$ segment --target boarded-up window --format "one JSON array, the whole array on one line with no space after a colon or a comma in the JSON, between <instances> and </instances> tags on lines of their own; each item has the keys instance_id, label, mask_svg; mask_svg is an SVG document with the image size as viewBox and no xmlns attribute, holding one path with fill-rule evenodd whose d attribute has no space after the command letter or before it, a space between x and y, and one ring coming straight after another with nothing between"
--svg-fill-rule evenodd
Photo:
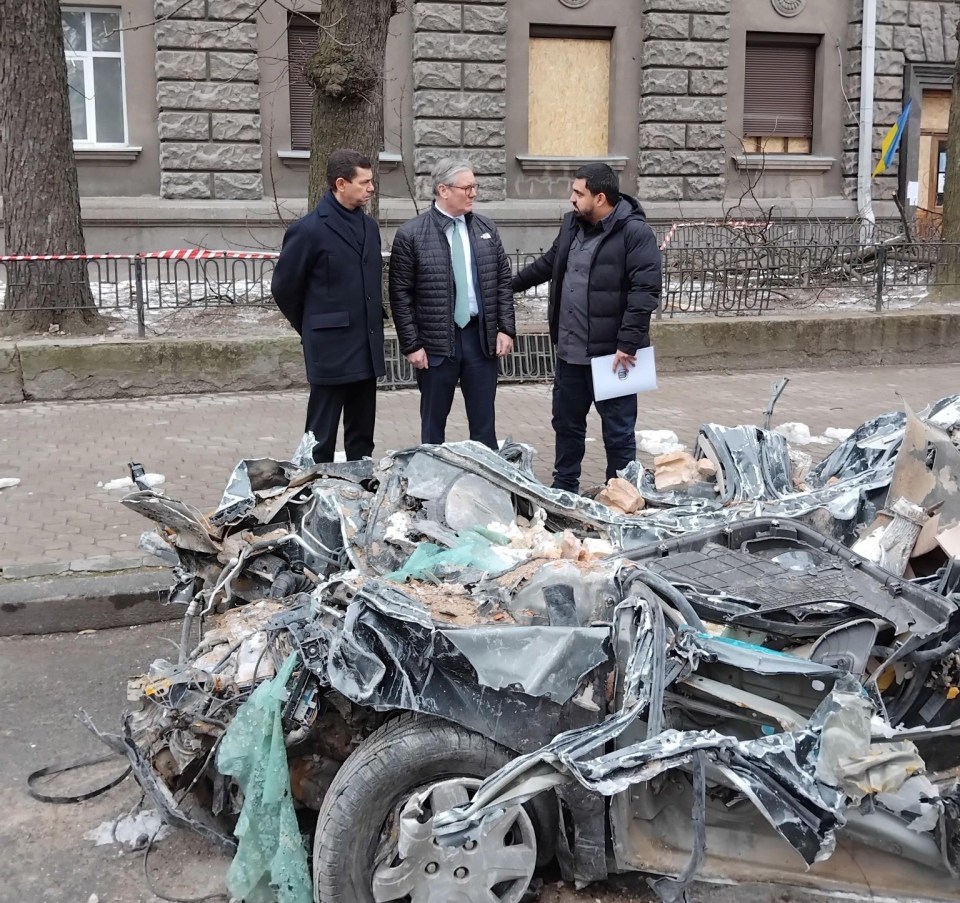
<instances>
[{"instance_id":1,"label":"boarded-up window","mask_svg":"<svg viewBox=\"0 0 960 903\"><path fill-rule=\"evenodd\" d=\"M743 133L745 149L749 152L784 153L810 153L813 132L816 55L820 36L748 33L746 43Z\"/></svg>"},{"instance_id":2,"label":"boarded-up window","mask_svg":"<svg viewBox=\"0 0 960 903\"><path fill-rule=\"evenodd\" d=\"M318 41L318 26L316 21L302 15L292 15L289 20L287 33L288 53L291 140L291 148L295 150L309 150L311 142L311 123L313 99L313 89L306 78L306 67L316 50Z\"/></svg>"},{"instance_id":3,"label":"boarded-up window","mask_svg":"<svg viewBox=\"0 0 960 903\"><path fill-rule=\"evenodd\" d=\"M613 30L601 28L567 29L549 26L531 26L529 52L528 153L532 155L590 157L608 155L611 40Z\"/></svg>"},{"instance_id":4,"label":"boarded-up window","mask_svg":"<svg viewBox=\"0 0 960 903\"><path fill-rule=\"evenodd\" d=\"M919 144L919 161L918 174L920 207L932 210L942 207L946 172L946 143L952 92L939 90L923 90L921 108L921 132Z\"/></svg>"}]
</instances>

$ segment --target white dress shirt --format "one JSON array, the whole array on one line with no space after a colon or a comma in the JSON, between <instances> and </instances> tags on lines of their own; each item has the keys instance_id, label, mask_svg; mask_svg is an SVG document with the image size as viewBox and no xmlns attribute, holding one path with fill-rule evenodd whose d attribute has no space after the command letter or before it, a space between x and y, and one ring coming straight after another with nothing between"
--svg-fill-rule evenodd
<instances>
[{"instance_id":1,"label":"white dress shirt","mask_svg":"<svg viewBox=\"0 0 960 903\"><path fill-rule=\"evenodd\" d=\"M459 231L464 251L465 261L468 278L468 298L471 317L477 316L479 311L474 280L472 253L468 232L464 216L453 217L445 211L437 204L436 209L449 219L453 220L455 228ZM452 229L447 228L444 232L452 251Z\"/></svg>"}]
</instances>

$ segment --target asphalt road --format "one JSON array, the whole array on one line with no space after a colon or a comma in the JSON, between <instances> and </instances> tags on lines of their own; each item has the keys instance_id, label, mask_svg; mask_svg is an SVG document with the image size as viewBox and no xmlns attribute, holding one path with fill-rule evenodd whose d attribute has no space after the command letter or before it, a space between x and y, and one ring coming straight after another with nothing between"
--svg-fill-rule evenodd
<instances>
[{"instance_id":1,"label":"asphalt road","mask_svg":"<svg viewBox=\"0 0 960 903\"><path fill-rule=\"evenodd\" d=\"M67 764L108 751L74 716L82 707L102 730L117 730L124 709L126 680L157 658L176 655L167 639L177 632L178 622L89 633L0 639L0 881L0 899L6 903L89 903L95 894L97 903L160 903L161 898L148 891L143 875L143 852L132 853L115 844L97 846L83 834L139 808L140 792L131 777L103 796L78 804L56 805L35 801L26 792L26 778L30 772L54 763ZM158 843L148 862L158 887L170 897L192 897L224 890L223 877L228 861L200 839L181 831ZM84 787L84 776L65 775L48 793L66 795ZM112 764L86 777L86 786L123 768Z\"/></svg>"}]
</instances>

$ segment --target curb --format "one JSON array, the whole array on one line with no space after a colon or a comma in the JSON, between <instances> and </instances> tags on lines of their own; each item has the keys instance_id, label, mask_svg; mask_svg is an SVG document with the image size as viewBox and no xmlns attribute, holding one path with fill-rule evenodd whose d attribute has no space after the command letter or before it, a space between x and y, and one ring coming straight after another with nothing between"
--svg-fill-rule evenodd
<instances>
[{"instance_id":1,"label":"curb","mask_svg":"<svg viewBox=\"0 0 960 903\"><path fill-rule=\"evenodd\" d=\"M108 341L87 338L21 339L14 343L0 341L0 403L125 398L218 392L273 391L306 388L301 347L296 334L279 336L122 339ZM875 365L891 362L912 366L960 361L960 345L954 340L960 329L960 308L952 303L905 311L833 313L802 317L778 315L660 319L651 324L661 372L837 367ZM539 381L552 375L553 348L547 333L521 330L514 354L504 362L501 378L505 383ZM384 388L413 387L412 370L399 352L395 336L389 336Z\"/></svg>"},{"instance_id":2,"label":"curb","mask_svg":"<svg viewBox=\"0 0 960 903\"><path fill-rule=\"evenodd\" d=\"M182 607L165 604L166 594L171 582L169 568L147 568L106 574L58 577L51 579L8 580L0 582L0 637L43 634L130 626L180 618L183 613Z\"/></svg>"}]
</instances>

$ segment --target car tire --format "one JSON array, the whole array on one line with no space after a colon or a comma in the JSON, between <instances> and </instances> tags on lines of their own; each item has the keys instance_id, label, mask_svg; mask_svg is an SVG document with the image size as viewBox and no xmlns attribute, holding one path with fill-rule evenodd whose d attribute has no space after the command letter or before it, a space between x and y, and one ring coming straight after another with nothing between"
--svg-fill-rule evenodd
<instances>
[{"instance_id":1,"label":"car tire","mask_svg":"<svg viewBox=\"0 0 960 903\"><path fill-rule=\"evenodd\" d=\"M318 815L313 861L315 903L374 903L371 885L375 860L384 826L399 806L417 790L450 778L485 778L514 758L509 750L480 735L439 718L414 715L404 715L381 726L352 753L336 775L327 792ZM538 866L553 856L557 826L556 799L553 794L542 794L524 806L537 836Z\"/></svg>"}]
</instances>

